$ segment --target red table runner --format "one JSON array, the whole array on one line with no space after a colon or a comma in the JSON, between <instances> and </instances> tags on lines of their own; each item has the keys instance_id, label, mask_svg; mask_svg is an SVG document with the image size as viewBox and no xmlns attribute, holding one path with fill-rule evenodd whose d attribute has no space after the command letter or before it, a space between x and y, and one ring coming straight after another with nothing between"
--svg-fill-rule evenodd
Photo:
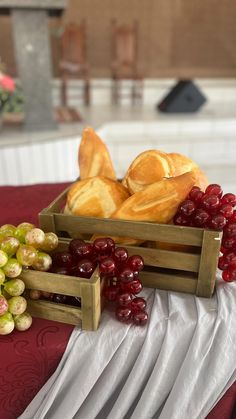
<instances>
[{"instance_id":1,"label":"red table runner","mask_svg":"<svg viewBox=\"0 0 236 419\"><path fill-rule=\"evenodd\" d=\"M16 419L23 411L39 390L55 370L66 348L73 326L55 322L39 319L34 319L32 327L24 333L16 331L7 336L0 336L0 419ZM31 222L38 225L38 213L50 203L68 184L53 184L11 187L0 187L0 225L8 223L16 225L24 221ZM232 419L236 417L236 383L234 383L224 396L210 413L206 419Z\"/></svg>"}]
</instances>

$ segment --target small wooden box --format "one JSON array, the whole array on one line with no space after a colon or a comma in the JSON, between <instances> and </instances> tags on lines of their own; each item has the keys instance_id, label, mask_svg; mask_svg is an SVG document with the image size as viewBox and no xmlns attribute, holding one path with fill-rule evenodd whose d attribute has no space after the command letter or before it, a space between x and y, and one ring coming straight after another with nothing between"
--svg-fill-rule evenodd
<instances>
[{"instance_id":1,"label":"small wooden box","mask_svg":"<svg viewBox=\"0 0 236 419\"><path fill-rule=\"evenodd\" d=\"M127 246L130 255L137 254L141 255L144 259L145 265L145 269L140 276L144 286L161 289L189 293L202 297L211 297L214 291L219 253L222 233L218 231L170 225L161 225L156 223L124 221L112 219L102 219L90 217L82 217L67 215L62 213L62 209L65 202L68 189L61 194L45 209L39 214L40 226L45 232L53 231L60 236L66 233L73 233L73 235L86 234L98 234L105 237L112 236L128 236L148 242L163 242L172 245L183 245L181 251L177 251L145 247ZM195 249L193 253L189 252L188 246Z\"/></svg>"},{"instance_id":2,"label":"small wooden box","mask_svg":"<svg viewBox=\"0 0 236 419\"><path fill-rule=\"evenodd\" d=\"M99 324L101 313L101 292L102 286L97 268L89 279L82 278L45 272L30 270L23 271L20 277L25 283L26 289L30 289L44 291L72 296L81 297L81 308L64 304L60 304L45 300L27 300L27 311L33 316L56 321L80 326L83 330L97 330ZM64 250L68 248L69 240L60 240L58 250Z\"/></svg>"}]
</instances>

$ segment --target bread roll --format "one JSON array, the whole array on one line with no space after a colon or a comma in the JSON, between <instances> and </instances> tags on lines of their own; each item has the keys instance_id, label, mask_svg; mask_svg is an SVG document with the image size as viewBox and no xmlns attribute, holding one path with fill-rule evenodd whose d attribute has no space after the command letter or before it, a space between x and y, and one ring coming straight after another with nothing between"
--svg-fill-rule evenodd
<instances>
[{"instance_id":1,"label":"bread roll","mask_svg":"<svg viewBox=\"0 0 236 419\"><path fill-rule=\"evenodd\" d=\"M144 152L137 156L130 166L122 182L124 186L128 187L131 194L138 192L142 190L147 186L153 183L157 182L161 180L165 177L170 177L174 175L174 166L170 157L165 153L161 151L157 150L149 150Z\"/></svg>"},{"instance_id":2,"label":"bread roll","mask_svg":"<svg viewBox=\"0 0 236 419\"><path fill-rule=\"evenodd\" d=\"M100 176L98 176L75 182L70 189L68 193L66 206L64 212L67 214L71 214L81 216L108 218L114 213L129 196L127 189L122 184L107 178Z\"/></svg>"},{"instance_id":3,"label":"bread roll","mask_svg":"<svg viewBox=\"0 0 236 419\"><path fill-rule=\"evenodd\" d=\"M168 153L168 155L171 159L173 163L174 167L174 176L178 176L189 171L194 171L196 179L195 186L199 186L201 190L205 191L205 190L209 183L207 178L205 174L193 160L179 153Z\"/></svg>"},{"instance_id":4,"label":"bread roll","mask_svg":"<svg viewBox=\"0 0 236 419\"><path fill-rule=\"evenodd\" d=\"M90 177L99 176L104 176L111 179L116 180L116 176L110 156L108 150L106 146L93 129L88 127L83 130L82 138L80 143L78 161L79 159L80 179L82 180Z\"/></svg>"},{"instance_id":5,"label":"bread roll","mask_svg":"<svg viewBox=\"0 0 236 419\"><path fill-rule=\"evenodd\" d=\"M196 180L194 172L188 172L174 178L164 179L158 182L152 184L141 191L136 193L131 196L118 208L116 212L112 214L112 218L127 220L142 221L150 221L160 223L168 223L174 216L180 204L187 196Z\"/></svg>"},{"instance_id":6,"label":"bread roll","mask_svg":"<svg viewBox=\"0 0 236 419\"><path fill-rule=\"evenodd\" d=\"M194 169L198 168L198 166L194 161L187 157L179 153L168 153L169 158L172 160L173 165L174 169L173 168L174 172L173 175L176 176L178 176L182 174L190 171Z\"/></svg>"}]
</instances>

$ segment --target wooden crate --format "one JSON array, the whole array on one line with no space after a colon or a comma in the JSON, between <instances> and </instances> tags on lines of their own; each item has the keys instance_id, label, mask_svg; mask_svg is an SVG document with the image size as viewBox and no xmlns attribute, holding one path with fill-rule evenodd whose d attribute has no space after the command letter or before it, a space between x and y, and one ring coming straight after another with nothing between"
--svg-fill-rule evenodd
<instances>
[{"instance_id":1,"label":"wooden crate","mask_svg":"<svg viewBox=\"0 0 236 419\"><path fill-rule=\"evenodd\" d=\"M145 269L140 276L144 286L161 289L189 293L202 297L211 297L214 291L217 267L222 233L217 231L170 225L161 225L156 223L146 222L137 222L74 216L63 214L62 209L65 202L68 189L62 193L45 209L39 215L40 227L46 232L52 231L60 235L71 232L75 235L91 234L95 233L104 236L127 236L154 243L157 241L172 244L178 244L183 245L183 250L179 251L142 247L127 246L130 255L137 254L141 255L144 259L145 265ZM188 246L194 246L195 251L189 254Z\"/></svg>"},{"instance_id":2,"label":"wooden crate","mask_svg":"<svg viewBox=\"0 0 236 419\"><path fill-rule=\"evenodd\" d=\"M23 271L20 277L24 282L27 289L39 290L71 296L81 297L81 308L64 304L60 304L45 300L35 300L27 299L27 311L33 316L42 318L80 326L83 330L97 330L99 324L101 313L101 296L102 284L100 284L100 276L97 268L89 279L75 277L64 275L60 275L53 273L30 270ZM58 250L64 250L68 248L69 240L60 240Z\"/></svg>"}]
</instances>

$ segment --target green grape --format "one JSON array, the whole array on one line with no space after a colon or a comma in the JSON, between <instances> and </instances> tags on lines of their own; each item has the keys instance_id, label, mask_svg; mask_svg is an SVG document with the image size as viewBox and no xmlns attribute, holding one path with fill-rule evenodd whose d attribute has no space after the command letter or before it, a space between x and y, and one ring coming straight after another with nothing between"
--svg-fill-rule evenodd
<instances>
[{"instance_id":1,"label":"green grape","mask_svg":"<svg viewBox=\"0 0 236 419\"><path fill-rule=\"evenodd\" d=\"M4 251L0 250L0 268L4 266L4 264L5 266L8 260L8 256Z\"/></svg>"},{"instance_id":2,"label":"green grape","mask_svg":"<svg viewBox=\"0 0 236 419\"><path fill-rule=\"evenodd\" d=\"M25 244L25 237L28 231L29 231L36 227L34 225L30 223L25 222L20 224L16 227L16 228L14 236L21 242L19 243Z\"/></svg>"},{"instance_id":3,"label":"green grape","mask_svg":"<svg viewBox=\"0 0 236 419\"><path fill-rule=\"evenodd\" d=\"M26 309L27 305L27 302L25 298L21 296L14 296L7 301L8 303L8 309L11 314L16 315L22 314Z\"/></svg>"},{"instance_id":4,"label":"green grape","mask_svg":"<svg viewBox=\"0 0 236 419\"><path fill-rule=\"evenodd\" d=\"M10 278L15 278L19 276L22 271L22 267L17 260L18 259L12 258L10 258L7 263L8 264L4 265L3 270L6 276Z\"/></svg>"},{"instance_id":5,"label":"green grape","mask_svg":"<svg viewBox=\"0 0 236 419\"><path fill-rule=\"evenodd\" d=\"M26 244L30 245L36 248L40 248L42 245L45 239L45 234L42 230L38 228L34 228L26 233L25 240Z\"/></svg>"},{"instance_id":6,"label":"green grape","mask_svg":"<svg viewBox=\"0 0 236 419\"><path fill-rule=\"evenodd\" d=\"M5 274L1 268L0 269L0 286L4 283L5 279Z\"/></svg>"},{"instance_id":7,"label":"green grape","mask_svg":"<svg viewBox=\"0 0 236 419\"><path fill-rule=\"evenodd\" d=\"M24 313L14 316L14 318L15 328L19 331L25 331L29 329L31 327L32 323L32 319L31 315L27 312L24 312Z\"/></svg>"},{"instance_id":8,"label":"green grape","mask_svg":"<svg viewBox=\"0 0 236 419\"><path fill-rule=\"evenodd\" d=\"M23 293L25 289L25 285L23 281L20 279L13 279L8 281L7 281L4 286L5 291L11 296L19 296Z\"/></svg>"},{"instance_id":9,"label":"green grape","mask_svg":"<svg viewBox=\"0 0 236 419\"><path fill-rule=\"evenodd\" d=\"M21 265L26 266L32 266L37 257L37 251L33 246L21 244L16 253L16 256L17 260Z\"/></svg>"},{"instance_id":10,"label":"green grape","mask_svg":"<svg viewBox=\"0 0 236 419\"><path fill-rule=\"evenodd\" d=\"M52 261L51 256L43 252L38 252L37 257L37 258L32 266L35 270L42 271L48 271L50 268L52 264Z\"/></svg>"},{"instance_id":11,"label":"green grape","mask_svg":"<svg viewBox=\"0 0 236 419\"><path fill-rule=\"evenodd\" d=\"M5 224L0 227L0 233L4 235L4 237L10 236L14 236L14 234L16 227L14 225L10 224Z\"/></svg>"},{"instance_id":12,"label":"green grape","mask_svg":"<svg viewBox=\"0 0 236 419\"><path fill-rule=\"evenodd\" d=\"M45 233L45 239L43 243L40 248L40 249L44 251L49 252L56 249L58 245L58 238L56 234L52 232L48 232L50 233Z\"/></svg>"},{"instance_id":13,"label":"green grape","mask_svg":"<svg viewBox=\"0 0 236 419\"><path fill-rule=\"evenodd\" d=\"M1 250L5 252L9 257L13 256L16 252L20 244L19 240L14 237L10 236L6 237L5 237L1 243L0 248L1 246Z\"/></svg>"},{"instance_id":14,"label":"green grape","mask_svg":"<svg viewBox=\"0 0 236 419\"><path fill-rule=\"evenodd\" d=\"M0 335L5 335L9 334L14 330L15 324L11 313L7 312L1 316L0 317Z\"/></svg>"}]
</instances>

